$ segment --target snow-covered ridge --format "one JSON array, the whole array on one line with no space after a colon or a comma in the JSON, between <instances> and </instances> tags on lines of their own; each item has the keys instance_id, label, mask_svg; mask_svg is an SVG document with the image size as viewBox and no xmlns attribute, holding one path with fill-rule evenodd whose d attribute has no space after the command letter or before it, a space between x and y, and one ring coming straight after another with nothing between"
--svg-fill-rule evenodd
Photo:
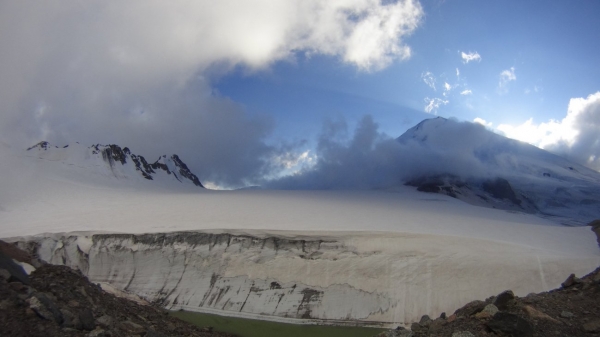
<instances>
[{"instance_id":1,"label":"snow-covered ridge","mask_svg":"<svg viewBox=\"0 0 600 337\"><path fill-rule=\"evenodd\" d=\"M141 177L147 180L171 180L181 183L203 187L197 176L191 172L185 163L175 154L170 156L162 155L154 163L149 163L143 156L132 153L128 147L121 147L117 145L103 145L97 144L86 148L78 143L61 147L51 145L47 142L43 141L27 149L30 154L34 154L39 158L54 161L61 161L68 165L76 165L89 170L94 170L100 173L110 173L116 178L132 178Z\"/></svg>"},{"instance_id":2,"label":"snow-covered ridge","mask_svg":"<svg viewBox=\"0 0 600 337\"><path fill-rule=\"evenodd\" d=\"M425 173L408 180L407 185L416 186L420 191L445 194L475 205L531 213L554 219L568 225L584 225L595 219L600 218L600 173L531 145L499 135L478 124L450 120L439 117L425 120L405 132L397 141L407 146L420 148L424 151L440 153L440 160L434 173ZM444 169L458 162L470 164L460 166L463 170ZM423 172L432 172L431 168L425 168Z\"/></svg>"}]
</instances>

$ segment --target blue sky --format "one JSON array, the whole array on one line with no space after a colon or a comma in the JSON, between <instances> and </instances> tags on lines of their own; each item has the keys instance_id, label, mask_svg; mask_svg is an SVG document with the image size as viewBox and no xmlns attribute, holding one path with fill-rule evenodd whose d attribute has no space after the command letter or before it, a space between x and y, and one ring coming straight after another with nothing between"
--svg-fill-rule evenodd
<instances>
[{"instance_id":1,"label":"blue sky","mask_svg":"<svg viewBox=\"0 0 600 337\"><path fill-rule=\"evenodd\" d=\"M585 97L600 90L600 67L597 60L600 45L596 42L600 27L600 2L532 1L494 2L472 1L422 1L425 16L420 26L405 42L413 49L410 60L399 61L380 71L364 72L350 65L340 63L336 57L306 57L298 54L293 62L281 61L265 71L250 73L239 69L214 82L219 93L243 104L249 111L267 113L277 116L280 136L291 134L300 137L318 132L317 126L323 118L334 118L340 115L355 121L365 114L372 114L384 131L392 136L398 136L423 118L432 117L425 114L426 98L438 98L448 102L429 113L471 121L478 117L496 125L503 124L519 125L530 118L539 123L552 119L559 120L565 117L569 100L574 97ZM516 79L506 83L504 88L499 87L501 72L512 69ZM463 52L469 54L477 53L481 59L466 63L461 56ZM421 77L430 72L435 80L435 91ZM444 95L446 82L452 88Z\"/></svg>"},{"instance_id":2,"label":"blue sky","mask_svg":"<svg viewBox=\"0 0 600 337\"><path fill-rule=\"evenodd\" d=\"M309 166L319 158L318 144L331 128L345 130L346 140L350 140L355 128L369 124L379 136L396 137L425 118L440 116L485 124L489 129L557 153L600 171L600 68L597 64L600 2L593 0L565 1L369 0L244 0L149 1L92 0L84 2L76 0L20 1L0 0L0 141L23 149L41 140L61 145L78 141L85 144L117 143L149 157L177 152L202 179L220 186L237 187L256 183Z\"/></svg>"}]
</instances>

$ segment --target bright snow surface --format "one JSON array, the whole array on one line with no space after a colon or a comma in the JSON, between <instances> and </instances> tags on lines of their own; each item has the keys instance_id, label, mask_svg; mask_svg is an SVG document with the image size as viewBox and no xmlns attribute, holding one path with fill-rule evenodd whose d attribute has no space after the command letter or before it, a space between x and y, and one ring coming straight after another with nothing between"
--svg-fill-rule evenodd
<instances>
[{"instance_id":1,"label":"bright snow surface","mask_svg":"<svg viewBox=\"0 0 600 337\"><path fill-rule=\"evenodd\" d=\"M600 264L600 250L589 227L564 227L536 216L472 206L450 197L421 193L405 186L393 191L276 191L256 190L234 191L212 191L165 181L158 183L129 175L117 175L99 162L73 156L46 158L0 144L0 238L74 231L141 233L193 230L230 231L263 235L285 231L286 236L338 237L351 244L359 251L371 251L375 254L364 261L363 275L340 271L333 274L326 272L326 263L311 272L301 272L296 281L324 288L347 280L359 289L371 291L384 287L391 298L403 301L402 309L390 319L407 322L422 314L437 314L441 311L454 311L463 301L493 295L509 287L522 297L529 292L548 290L559 285L571 272L581 275L592 270ZM294 279L289 270L277 271L266 267L260 269L272 279ZM257 273L247 270L248 264L240 263L230 271L261 278ZM412 267L400 263L403 256L411 258ZM302 271L302 260L291 259L285 264L295 263ZM374 266L370 272L364 266Z\"/></svg>"}]
</instances>

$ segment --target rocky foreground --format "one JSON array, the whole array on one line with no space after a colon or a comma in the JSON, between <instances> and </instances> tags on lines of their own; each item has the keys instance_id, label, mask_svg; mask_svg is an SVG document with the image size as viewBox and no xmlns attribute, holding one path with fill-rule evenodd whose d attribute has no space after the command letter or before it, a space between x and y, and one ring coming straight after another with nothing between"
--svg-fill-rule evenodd
<instances>
[{"instance_id":1,"label":"rocky foreground","mask_svg":"<svg viewBox=\"0 0 600 337\"><path fill-rule=\"evenodd\" d=\"M563 282L561 288L546 292L536 294L532 293L522 298L516 297L512 291L508 290L482 301L478 300L469 303L458 309L451 316L444 313L438 318L432 319L428 316L423 316L418 323L413 323L409 330L399 327L395 330L382 333L375 337L463 337L486 336L541 337L552 336L571 337L600 335L600 267L593 272L581 278L571 275ZM600 220L595 220L588 224L596 235L597 241L600 247Z\"/></svg>"},{"instance_id":2,"label":"rocky foreground","mask_svg":"<svg viewBox=\"0 0 600 337\"><path fill-rule=\"evenodd\" d=\"M90 282L79 272L68 267L43 264L15 247L0 241L0 336L25 336L29 337L80 336L95 337L140 336L151 337L172 336L231 337L231 335L213 332L211 328L200 328L170 316L165 311L150 305L144 305L106 293L97 285ZM39 267L28 276L15 261L35 265Z\"/></svg>"},{"instance_id":3,"label":"rocky foreground","mask_svg":"<svg viewBox=\"0 0 600 337\"><path fill-rule=\"evenodd\" d=\"M433 319L424 315L418 323L413 323L410 330L399 327L395 330L382 333L376 337L458 337L493 336L536 337L556 336L567 337L600 335L600 267L593 272L580 279L573 274L563 283L561 288L547 292L535 294L530 294L522 298L517 297L509 290L489 298L484 301L473 301L455 311L452 315L442 314L439 318Z\"/></svg>"}]
</instances>

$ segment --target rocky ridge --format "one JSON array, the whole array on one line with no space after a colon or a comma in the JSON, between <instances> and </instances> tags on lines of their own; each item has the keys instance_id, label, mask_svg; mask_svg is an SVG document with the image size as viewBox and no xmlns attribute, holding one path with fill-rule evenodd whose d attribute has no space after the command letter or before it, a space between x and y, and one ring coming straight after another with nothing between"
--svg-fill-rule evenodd
<instances>
[{"instance_id":1,"label":"rocky ridge","mask_svg":"<svg viewBox=\"0 0 600 337\"><path fill-rule=\"evenodd\" d=\"M209 327L201 328L190 324L168 315L167 311L150 305L144 305L106 293L99 286L92 283L78 271L65 266L58 266L41 263L27 253L11 245L0 241L0 336L41 336L45 337L64 336L84 336L88 337L115 336L143 336L148 337L177 336L220 337L232 337L231 335L214 332ZM38 265L37 269L28 276L19 264Z\"/></svg>"},{"instance_id":2,"label":"rocky ridge","mask_svg":"<svg viewBox=\"0 0 600 337\"><path fill-rule=\"evenodd\" d=\"M143 156L132 153L128 147L123 147L113 144L107 145L95 144L86 149L89 156L100 156L103 161L113 170L117 165L122 166L128 165L128 163L132 163L135 167L135 171L147 180L155 180L156 176L159 172L172 176L179 182L189 182L198 187L204 187L198 178L180 158L176 153L170 156L162 155L154 163L149 163ZM27 149L27 151L36 151L45 153L69 148L69 144L63 147L53 146L45 141L43 141Z\"/></svg>"}]
</instances>

